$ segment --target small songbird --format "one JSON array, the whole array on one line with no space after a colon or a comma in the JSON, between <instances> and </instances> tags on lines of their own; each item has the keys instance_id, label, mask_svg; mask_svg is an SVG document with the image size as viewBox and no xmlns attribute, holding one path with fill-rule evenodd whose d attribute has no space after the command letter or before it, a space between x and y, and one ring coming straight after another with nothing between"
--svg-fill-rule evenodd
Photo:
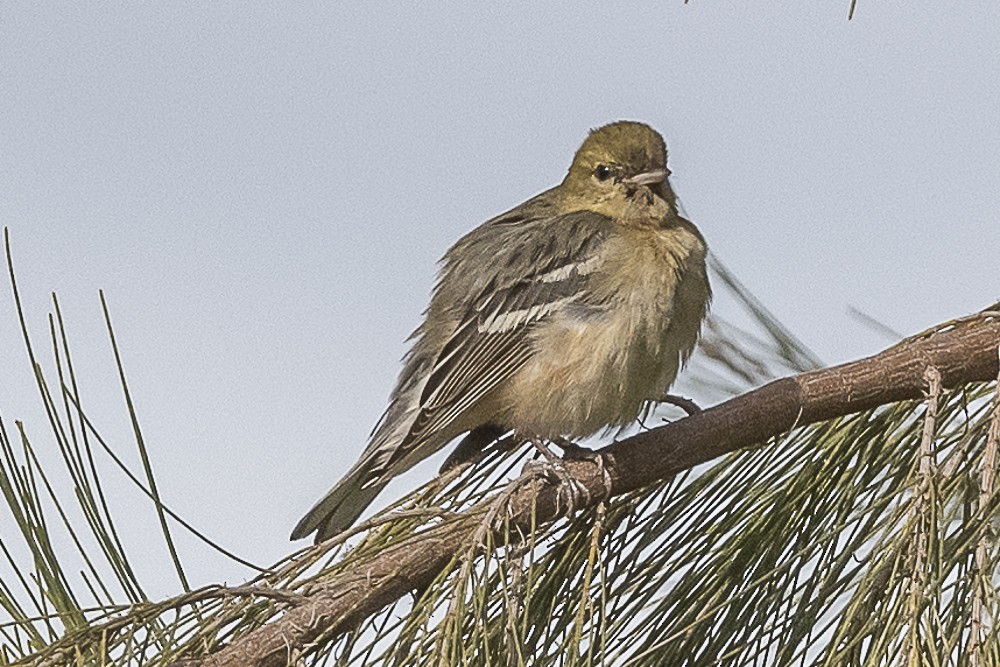
<instances>
[{"instance_id":1,"label":"small songbird","mask_svg":"<svg viewBox=\"0 0 1000 667\"><path fill-rule=\"evenodd\" d=\"M563 183L478 226L446 252L424 323L418 327L388 407L356 465L300 521L290 536L296 540L315 532L317 543L349 527L391 479L467 432L458 449L463 457L509 431L539 439L582 438L607 428L624 427L634 422L648 402L663 397L694 347L710 299L704 239L693 224L678 214L676 197L669 184L666 146L659 133L643 123L620 121L592 131L577 152Z\"/></svg>"}]
</instances>

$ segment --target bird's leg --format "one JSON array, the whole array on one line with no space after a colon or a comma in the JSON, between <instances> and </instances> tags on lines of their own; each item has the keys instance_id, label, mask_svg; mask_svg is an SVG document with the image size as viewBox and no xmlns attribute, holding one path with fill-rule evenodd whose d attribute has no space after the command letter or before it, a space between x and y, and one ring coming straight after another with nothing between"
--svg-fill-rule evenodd
<instances>
[{"instance_id":1,"label":"bird's leg","mask_svg":"<svg viewBox=\"0 0 1000 667\"><path fill-rule=\"evenodd\" d=\"M606 471L604 456L602 453L577 444L560 436L553 440L554 444L563 450L563 458L570 460L584 460L593 462L596 465L607 495L610 496L612 490L610 474Z\"/></svg>"},{"instance_id":2,"label":"bird's leg","mask_svg":"<svg viewBox=\"0 0 1000 667\"><path fill-rule=\"evenodd\" d=\"M604 455L560 437L553 438L552 443L563 450L563 458L556 457L542 439L533 435L527 435L523 438L527 440L547 459L544 463L540 462L533 464L539 473L558 484L560 491L565 490L568 497L568 514L574 514L577 504L590 504L592 498L589 490L583 483L568 472L565 465L565 460L588 460L596 465L605 490L605 498L611 494L611 477L605 466Z\"/></svg>"},{"instance_id":3,"label":"bird's leg","mask_svg":"<svg viewBox=\"0 0 1000 667\"><path fill-rule=\"evenodd\" d=\"M542 438L531 434L521 434L521 437L531 443L534 448L540 452L545 459L544 462L529 461L524 468L545 478L558 487L557 504L565 491L567 502L567 516L573 515L581 501L585 504L589 502L590 498L589 492L584 485L567 472L564 460L553 453Z\"/></svg>"},{"instance_id":4,"label":"bird's leg","mask_svg":"<svg viewBox=\"0 0 1000 667\"><path fill-rule=\"evenodd\" d=\"M537 436L531 435L523 435L524 439L528 441L546 460L550 465L555 465L562 460L551 450L543 439Z\"/></svg>"}]
</instances>

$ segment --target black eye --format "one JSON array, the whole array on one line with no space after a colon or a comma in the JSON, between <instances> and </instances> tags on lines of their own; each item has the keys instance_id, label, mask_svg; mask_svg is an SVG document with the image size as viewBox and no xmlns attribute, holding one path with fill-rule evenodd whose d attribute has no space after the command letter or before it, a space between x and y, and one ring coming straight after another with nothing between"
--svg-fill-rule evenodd
<instances>
[{"instance_id":1,"label":"black eye","mask_svg":"<svg viewBox=\"0 0 1000 667\"><path fill-rule=\"evenodd\" d=\"M600 181L605 181L612 176L612 172L611 168L606 165L601 164L597 166L594 171L594 176Z\"/></svg>"}]
</instances>

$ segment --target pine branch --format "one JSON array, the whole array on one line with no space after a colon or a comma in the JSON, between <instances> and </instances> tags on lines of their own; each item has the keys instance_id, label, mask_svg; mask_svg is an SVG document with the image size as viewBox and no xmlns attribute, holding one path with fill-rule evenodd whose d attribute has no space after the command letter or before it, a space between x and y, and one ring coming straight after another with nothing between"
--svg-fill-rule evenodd
<instances>
[{"instance_id":1,"label":"pine branch","mask_svg":"<svg viewBox=\"0 0 1000 667\"><path fill-rule=\"evenodd\" d=\"M927 390L925 374L928 368L937 369L944 389L996 379L998 372L997 348L1000 343L1000 303L986 312L940 326L899 343L874 356L838 366L782 379L685 419L624 440L600 449L602 466L591 460L568 460L565 467L574 484L586 490L576 509L597 505L601 500L639 489L741 448L763 445L793 428L905 400L918 398ZM416 534L359 562L350 570L316 584L312 591L275 621L237 639L211 656L176 663L185 667L276 666L292 664L357 626L361 621L413 591L423 590L442 574L459 566L472 545L483 545L488 535L495 546L528 535L534 528L568 515L568 483L556 484L536 470L528 470L502 493L435 527Z\"/></svg>"}]
</instances>

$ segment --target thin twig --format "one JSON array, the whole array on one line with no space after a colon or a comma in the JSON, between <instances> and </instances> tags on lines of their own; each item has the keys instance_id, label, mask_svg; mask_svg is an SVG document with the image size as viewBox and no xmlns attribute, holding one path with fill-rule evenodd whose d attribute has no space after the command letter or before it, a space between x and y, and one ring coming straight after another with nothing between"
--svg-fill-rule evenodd
<instances>
[{"instance_id":1,"label":"thin twig","mask_svg":"<svg viewBox=\"0 0 1000 667\"><path fill-rule=\"evenodd\" d=\"M507 614L504 631L508 667L519 667L525 664L523 648L519 630L520 620L524 610L524 584L523 580L524 564L524 548L522 544L509 547L506 551L507 570L510 574L510 583L503 586L504 603Z\"/></svg>"},{"instance_id":2,"label":"thin twig","mask_svg":"<svg viewBox=\"0 0 1000 667\"><path fill-rule=\"evenodd\" d=\"M941 390L941 372L936 368L928 365L923 376L928 386L926 411L924 417L919 456L918 485L911 511L911 520L914 526L916 548L913 553L910 581L909 609L911 620L908 633L905 640L903 653L911 656L911 664L919 664L920 642L920 624L926 598L927 576L925 563L928 559L930 532L934 524L932 497L934 492L934 477L936 472L934 443Z\"/></svg>"}]
</instances>

